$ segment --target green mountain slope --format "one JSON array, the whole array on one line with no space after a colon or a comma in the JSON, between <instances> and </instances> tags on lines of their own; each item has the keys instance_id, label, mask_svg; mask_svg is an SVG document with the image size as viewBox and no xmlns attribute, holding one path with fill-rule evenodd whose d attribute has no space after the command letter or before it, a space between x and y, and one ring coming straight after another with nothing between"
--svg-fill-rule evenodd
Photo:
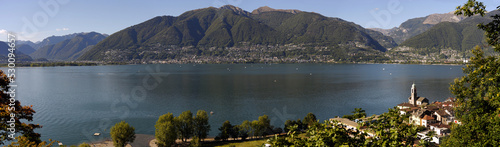
<instances>
[{"instance_id":1,"label":"green mountain slope","mask_svg":"<svg viewBox=\"0 0 500 147\"><path fill-rule=\"evenodd\" d=\"M460 51L464 51L472 49L474 46L482 44L484 40L484 31L477 28L477 23L485 23L491 21L490 16L494 14L499 13L498 11L489 12L488 16L483 17L479 16L476 16L465 19L457 23L453 22L443 22L436 25L431 28L423 33L411 38L399 45L404 46L420 49L436 49L433 51L438 51L438 49L447 49L447 48Z\"/></svg>"},{"instance_id":2,"label":"green mountain slope","mask_svg":"<svg viewBox=\"0 0 500 147\"><path fill-rule=\"evenodd\" d=\"M389 37L377 32L365 29L356 24L339 19L326 17L316 13L304 12L292 10L288 11L268 10L253 14L242 10L236 7L228 5L220 8L207 8L188 11L177 17L169 16L159 16L141 23L124 29L109 36L80 57L79 60L120 61L140 60L153 53L156 59L164 59L160 52L177 47L184 47L195 48L200 55L212 54L211 48L217 48L236 47L252 45L274 45L297 44L317 46L341 46L344 48L357 49L361 48L369 50L373 50L384 51L388 48L396 46L393 40Z\"/></svg>"},{"instance_id":3,"label":"green mountain slope","mask_svg":"<svg viewBox=\"0 0 500 147\"><path fill-rule=\"evenodd\" d=\"M412 37L420 34L428 30L434 26L435 25L442 22L458 22L464 19L466 17L462 16L460 16L454 15L451 11L450 13L438 14L433 14L423 17L413 18L408 20L404 22L398 27L397 27L390 29L384 29L374 28L372 29L377 31L382 32L386 35L391 37L399 44Z\"/></svg>"},{"instance_id":4,"label":"green mountain slope","mask_svg":"<svg viewBox=\"0 0 500 147\"><path fill-rule=\"evenodd\" d=\"M81 33L70 39L65 40L58 43L57 44L49 45L43 47L30 54L33 58L45 58L51 60L68 60L76 58L74 55L80 52L87 47L91 45L95 45L106 37L102 34L94 32L89 32L91 33Z\"/></svg>"},{"instance_id":5,"label":"green mountain slope","mask_svg":"<svg viewBox=\"0 0 500 147\"><path fill-rule=\"evenodd\" d=\"M390 34L390 36L394 38L396 42L401 43L407 39L422 33L428 30L433 26L435 25L431 24L426 24L422 23L426 20L427 17L420 17L422 18L418 18L410 19L401 24L399 28L393 30Z\"/></svg>"}]
</instances>

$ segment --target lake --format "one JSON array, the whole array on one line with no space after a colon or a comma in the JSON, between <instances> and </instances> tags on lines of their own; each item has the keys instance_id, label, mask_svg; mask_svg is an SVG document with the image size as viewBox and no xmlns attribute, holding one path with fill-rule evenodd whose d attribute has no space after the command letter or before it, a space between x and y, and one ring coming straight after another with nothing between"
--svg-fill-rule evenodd
<instances>
[{"instance_id":1,"label":"lake","mask_svg":"<svg viewBox=\"0 0 500 147\"><path fill-rule=\"evenodd\" d=\"M42 134L42 140L55 139L67 145L99 140L109 136L109 128L123 119L136 128L137 134L154 134L154 125L160 115L171 112L177 117L182 111L190 110L194 113L200 109L215 113L210 116L211 131L210 136L218 135L218 129L226 119L233 124L239 124L244 120L255 120L262 115L268 115L273 125L281 127L287 119L301 119L309 112L314 113L321 122L329 118L349 114L354 108L361 107L370 115L382 113L402 102L406 102L410 94L411 83L416 83L419 96L427 97L431 101L442 101L451 96L448 88L453 79L462 76L462 66L440 65L357 64L256 64L200 65L185 64L181 65L130 65L106 66L17 68L17 97L23 105L33 105L35 112L34 122L44 126L35 131ZM102 136L91 136L97 132L102 133Z\"/></svg>"}]
</instances>

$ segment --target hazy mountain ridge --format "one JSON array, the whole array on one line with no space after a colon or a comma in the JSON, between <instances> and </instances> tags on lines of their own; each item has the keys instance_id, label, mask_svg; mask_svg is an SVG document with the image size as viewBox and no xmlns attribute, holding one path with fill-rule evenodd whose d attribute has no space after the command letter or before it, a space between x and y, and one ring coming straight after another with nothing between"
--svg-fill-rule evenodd
<instances>
[{"instance_id":1,"label":"hazy mountain ridge","mask_svg":"<svg viewBox=\"0 0 500 147\"><path fill-rule=\"evenodd\" d=\"M8 58L8 54L10 53L8 49L10 48L6 42L4 42L0 41L0 63L7 63ZM20 62L32 61L33 59L29 56L23 53L16 49L14 52L16 57L15 58L16 62L22 61Z\"/></svg>"},{"instance_id":2,"label":"hazy mountain ridge","mask_svg":"<svg viewBox=\"0 0 500 147\"><path fill-rule=\"evenodd\" d=\"M67 39L59 42L55 44L45 46L37 50L29 55L35 58L45 58L51 60L73 60L79 57L83 52L81 51L89 51L87 50L83 50L89 46L92 46L96 44L100 41L107 37L105 36L107 35L94 32L87 33L78 33L73 37L71 39Z\"/></svg>"},{"instance_id":3,"label":"hazy mountain ridge","mask_svg":"<svg viewBox=\"0 0 500 147\"><path fill-rule=\"evenodd\" d=\"M36 50L29 45L27 44L19 44L21 45L17 45L16 50L22 52L24 54L28 55L36 51Z\"/></svg>"},{"instance_id":4,"label":"hazy mountain ridge","mask_svg":"<svg viewBox=\"0 0 500 147\"><path fill-rule=\"evenodd\" d=\"M65 40L70 39L78 35L80 33L72 33L74 34L70 34L61 36L50 36L46 38L39 42L36 42L34 46L32 46L33 48L37 50L45 46L57 44L58 43Z\"/></svg>"}]
</instances>

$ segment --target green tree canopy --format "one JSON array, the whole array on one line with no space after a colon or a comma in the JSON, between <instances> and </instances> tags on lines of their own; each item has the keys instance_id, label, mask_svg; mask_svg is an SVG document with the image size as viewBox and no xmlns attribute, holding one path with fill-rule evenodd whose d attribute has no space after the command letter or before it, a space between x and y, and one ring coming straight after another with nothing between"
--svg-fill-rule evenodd
<instances>
[{"instance_id":1,"label":"green tree canopy","mask_svg":"<svg viewBox=\"0 0 500 147\"><path fill-rule=\"evenodd\" d=\"M233 131L233 127L229 121L225 121L221 127L219 128L220 134L219 132L219 137L223 140L227 140L230 136L231 132Z\"/></svg>"},{"instance_id":2,"label":"green tree canopy","mask_svg":"<svg viewBox=\"0 0 500 147\"><path fill-rule=\"evenodd\" d=\"M199 139L198 141L206 138L210 130L210 126L208 121L209 119L207 112L203 110L198 110L195 118L194 119L194 135Z\"/></svg>"},{"instance_id":3,"label":"green tree canopy","mask_svg":"<svg viewBox=\"0 0 500 147\"><path fill-rule=\"evenodd\" d=\"M243 121L241 125L237 125L238 133L242 140L245 140L250 135L252 130L251 123L250 121L246 120L244 121Z\"/></svg>"},{"instance_id":4,"label":"green tree canopy","mask_svg":"<svg viewBox=\"0 0 500 147\"><path fill-rule=\"evenodd\" d=\"M27 137L23 136L19 136L15 138L18 141L13 142L12 141L10 145L6 146L9 147L50 147L54 145L57 141L56 141L49 139L50 142L42 141L44 142L37 142L29 140Z\"/></svg>"},{"instance_id":5,"label":"green tree canopy","mask_svg":"<svg viewBox=\"0 0 500 147\"><path fill-rule=\"evenodd\" d=\"M347 118L348 119L353 120L366 117L366 113L365 110L364 110L361 108L355 108L355 110L351 112L353 114L351 115L344 115L343 118Z\"/></svg>"},{"instance_id":6,"label":"green tree canopy","mask_svg":"<svg viewBox=\"0 0 500 147\"><path fill-rule=\"evenodd\" d=\"M410 114L402 115L398 112L397 108L389 109L389 111L380 115L379 115L378 119L365 122L369 129L369 131L373 132L376 137L373 138L371 142L374 146L413 146L414 142L417 138L417 126L409 124L409 118Z\"/></svg>"},{"instance_id":7,"label":"green tree canopy","mask_svg":"<svg viewBox=\"0 0 500 147\"><path fill-rule=\"evenodd\" d=\"M305 133L301 134L302 131L298 129L298 125L291 126L289 131L286 137L278 137L276 134L275 137L268 140L271 146L369 146L369 142L366 141L366 134L353 129L349 129L342 125L336 122L325 121L324 123L313 125L308 128ZM302 137L303 134L306 137Z\"/></svg>"},{"instance_id":8,"label":"green tree canopy","mask_svg":"<svg viewBox=\"0 0 500 147\"><path fill-rule=\"evenodd\" d=\"M265 135L273 134L272 133L272 128L271 130L270 120L267 115L262 115L264 116L259 116L258 121L258 127L257 125L259 132L258 130L258 135L262 137Z\"/></svg>"},{"instance_id":9,"label":"green tree canopy","mask_svg":"<svg viewBox=\"0 0 500 147\"><path fill-rule=\"evenodd\" d=\"M191 111L188 110L183 112L177 117L175 118L177 127L177 129L179 129L181 139L183 140L181 141L185 141L191 137L192 137L194 131L193 118Z\"/></svg>"},{"instance_id":10,"label":"green tree canopy","mask_svg":"<svg viewBox=\"0 0 500 147\"><path fill-rule=\"evenodd\" d=\"M135 128L131 126L127 123L125 121L121 121L121 122L115 124L110 130L111 137L113 141L114 146L117 147L123 147L128 143L132 143L135 139Z\"/></svg>"},{"instance_id":11,"label":"green tree canopy","mask_svg":"<svg viewBox=\"0 0 500 147\"><path fill-rule=\"evenodd\" d=\"M451 130L451 135L444 142L443 146L500 146L500 117L500 62L497 56L491 56L485 57L481 48L478 45L473 51L474 57L471 58L470 64L463 68L465 76L455 79L454 84L449 87L451 91L457 98L455 111L456 117L462 124L453 124ZM500 16L496 15L492 16L493 20L487 24L479 24L478 27L486 32L486 40L498 53L500 50L500 42L499 38L500 26ZM469 0L464 5L457 7L455 14L460 15L472 16L477 14L484 16L486 12L486 6L481 2L474 0Z\"/></svg>"},{"instance_id":12,"label":"green tree canopy","mask_svg":"<svg viewBox=\"0 0 500 147\"><path fill-rule=\"evenodd\" d=\"M157 141L157 145L160 147L169 147L175 144L176 138L177 140L177 135L178 131L175 124L176 124L174 117L172 113L168 113L159 117L158 121L156 122L155 129L155 137Z\"/></svg>"},{"instance_id":13,"label":"green tree canopy","mask_svg":"<svg viewBox=\"0 0 500 147\"><path fill-rule=\"evenodd\" d=\"M306 128L315 124L319 122L318 121L316 117L313 113L309 113L304 117L303 122L306 126Z\"/></svg>"},{"instance_id":14,"label":"green tree canopy","mask_svg":"<svg viewBox=\"0 0 500 147\"><path fill-rule=\"evenodd\" d=\"M41 142L40 138L40 134L34 132L34 129L42 127L37 124L30 124L25 122L33 121L33 116L35 112L32 108L32 106L22 106L20 101L16 100L15 97L10 96L15 96L15 93L10 93L12 89L8 86L11 82L9 77L2 71L0 69L0 145L4 144L4 141L10 141L17 136L12 135L12 131L16 134L22 134L27 139L36 143L40 143ZM14 124L14 130L9 129L11 124ZM11 97L13 101L11 103ZM15 117L11 117L12 114ZM10 122L12 119L13 123Z\"/></svg>"}]
</instances>

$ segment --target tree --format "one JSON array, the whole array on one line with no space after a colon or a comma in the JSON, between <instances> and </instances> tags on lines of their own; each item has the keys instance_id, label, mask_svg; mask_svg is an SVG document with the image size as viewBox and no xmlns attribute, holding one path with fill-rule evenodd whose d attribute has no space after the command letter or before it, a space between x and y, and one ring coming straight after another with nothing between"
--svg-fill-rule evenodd
<instances>
[{"instance_id":1,"label":"tree","mask_svg":"<svg viewBox=\"0 0 500 147\"><path fill-rule=\"evenodd\" d=\"M194 135L198 137L197 138L201 140L206 138L210 130L210 126L208 120L209 118L207 112L203 110L198 110L195 118L194 119Z\"/></svg>"},{"instance_id":2,"label":"tree","mask_svg":"<svg viewBox=\"0 0 500 147\"><path fill-rule=\"evenodd\" d=\"M291 126L289 131L286 137L281 138L276 135L272 138L267 141L272 145L270 146L370 146L369 142L366 141L366 133L362 133L356 130L352 129L348 129L344 126L335 122L325 121L324 123L320 123L311 126L307 129L305 133L301 134L299 129L298 131L298 125ZM301 137L298 135L305 135L305 137Z\"/></svg>"},{"instance_id":3,"label":"tree","mask_svg":"<svg viewBox=\"0 0 500 147\"><path fill-rule=\"evenodd\" d=\"M177 132L178 132L175 124L176 124L174 117L172 113L168 113L159 117L159 118L155 125L155 137L157 141L157 145L160 147L169 147L175 144L175 142L177 138Z\"/></svg>"},{"instance_id":4,"label":"tree","mask_svg":"<svg viewBox=\"0 0 500 147\"><path fill-rule=\"evenodd\" d=\"M400 115L396 107L393 109L389 109L389 111L380 115L377 120L371 120L371 118L365 123L371 131L373 131L376 137L372 138L371 142L376 146L413 146L415 138L417 140L417 126L409 124L409 114L404 115Z\"/></svg>"},{"instance_id":5,"label":"tree","mask_svg":"<svg viewBox=\"0 0 500 147\"><path fill-rule=\"evenodd\" d=\"M295 125L295 121L290 120L286 120L285 123L284 131L287 132L288 132L290 127L294 125Z\"/></svg>"},{"instance_id":6,"label":"tree","mask_svg":"<svg viewBox=\"0 0 500 147\"><path fill-rule=\"evenodd\" d=\"M27 137L23 136L19 136L15 138L17 141L11 143L8 147L48 147L53 146L53 144L58 141L56 141L49 139L50 142L49 143L44 141L42 142L37 143L37 142L29 140Z\"/></svg>"},{"instance_id":7,"label":"tree","mask_svg":"<svg viewBox=\"0 0 500 147\"><path fill-rule=\"evenodd\" d=\"M234 139L232 140L236 140L239 136L239 130L238 125L236 125L232 127L229 133L230 137Z\"/></svg>"},{"instance_id":8,"label":"tree","mask_svg":"<svg viewBox=\"0 0 500 147\"><path fill-rule=\"evenodd\" d=\"M309 113L304 117L303 122L306 126L306 128L311 126L317 123L318 123L318 121L316 117L313 113Z\"/></svg>"},{"instance_id":9,"label":"tree","mask_svg":"<svg viewBox=\"0 0 500 147\"><path fill-rule=\"evenodd\" d=\"M272 129L273 130L273 134L278 134L283 133L283 129L281 127L277 127Z\"/></svg>"},{"instance_id":10,"label":"tree","mask_svg":"<svg viewBox=\"0 0 500 147\"><path fill-rule=\"evenodd\" d=\"M233 127L229 121L225 121L221 127L219 129L220 132L219 135L220 138L225 141L229 138L232 131Z\"/></svg>"},{"instance_id":11,"label":"tree","mask_svg":"<svg viewBox=\"0 0 500 147\"><path fill-rule=\"evenodd\" d=\"M500 62L498 56L492 56L484 57L484 51L477 45L473 51L474 55L467 66L463 68L465 76L455 79L454 84L450 86L450 90L456 97L455 117L462 124L452 124L450 137L445 140L443 146L500 146L500 117L500 73ZM485 31L486 40L493 48L496 52L500 52L500 16L496 13L492 18L493 20L487 24L479 24L478 27ZM474 0L469 0L462 6L458 6L455 14L459 15L472 16L478 14L482 16L486 15L486 6L481 2Z\"/></svg>"},{"instance_id":12,"label":"tree","mask_svg":"<svg viewBox=\"0 0 500 147\"><path fill-rule=\"evenodd\" d=\"M299 131L306 129L307 129L307 126L306 128L302 120L301 122L301 119L297 119L295 123L296 124L298 125L297 128Z\"/></svg>"},{"instance_id":13,"label":"tree","mask_svg":"<svg viewBox=\"0 0 500 147\"><path fill-rule=\"evenodd\" d=\"M273 134L272 131L270 123L270 120L267 115L262 115L264 116L259 116L258 120L259 136L263 137L263 136L271 134Z\"/></svg>"},{"instance_id":14,"label":"tree","mask_svg":"<svg viewBox=\"0 0 500 147\"><path fill-rule=\"evenodd\" d=\"M344 115L343 118L346 118L350 120L353 120L366 117L366 113L365 110L364 110L361 108L355 108L355 110L351 112L353 114L351 115Z\"/></svg>"},{"instance_id":15,"label":"tree","mask_svg":"<svg viewBox=\"0 0 500 147\"><path fill-rule=\"evenodd\" d=\"M242 140L247 140L245 139L249 137L249 136L252 131L251 122L247 120L243 121L241 125L238 125L239 133L239 138L240 136Z\"/></svg>"},{"instance_id":16,"label":"tree","mask_svg":"<svg viewBox=\"0 0 500 147\"><path fill-rule=\"evenodd\" d=\"M289 128L295 125L297 125L297 129L300 131L304 129L302 122L300 119L295 120L297 121L292 120L288 120L285 122L285 126L284 131L287 132L289 131Z\"/></svg>"},{"instance_id":17,"label":"tree","mask_svg":"<svg viewBox=\"0 0 500 147\"><path fill-rule=\"evenodd\" d=\"M124 147L126 144L131 143L135 140L135 128L131 126L127 123L125 121L121 121L121 122L115 124L110 130L111 137L113 141L113 145L116 147Z\"/></svg>"},{"instance_id":18,"label":"tree","mask_svg":"<svg viewBox=\"0 0 500 147\"><path fill-rule=\"evenodd\" d=\"M176 118L177 129L179 129L181 139L183 142L190 138L193 134L194 128L193 121L193 117L191 111L188 110L183 112L177 117Z\"/></svg>"},{"instance_id":19,"label":"tree","mask_svg":"<svg viewBox=\"0 0 500 147\"><path fill-rule=\"evenodd\" d=\"M285 138L280 138L276 136L267 141L273 146L413 146L414 142L417 138L417 127L408 123L409 121L409 114L404 115L400 115L397 109L389 109L389 112L383 113L375 121L371 116L366 122L362 123L360 128L354 129L350 129L336 121L327 121L313 125L307 128L303 134L298 128L298 124L288 127L289 130ZM367 133L359 131L362 126L365 131L372 133L375 136L369 138Z\"/></svg>"},{"instance_id":20,"label":"tree","mask_svg":"<svg viewBox=\"0 0 500 147\"><path fill-rule=\"evenodd\" d=\"M251 124L252 131L251 134L252 138L259 136L259 135L262 131L261 127L260 126L258 121L257 120L253 120L250 124Z\"/></svg>"},{"instance_id":21,"label":"tree","mask_svg":"<svg viewBox=\"0 0 500 147\"><path fill-rule=\"evenodd\" d=\"M40 134L34 132L34 129L41 128L41 126L37 124L29 124L25 122L33 121L33 116L35 112L32 108L32 106L22 106L20 102L15 99L15 91L8 85L16 79L8 77L4 72L0 70L0 145L4 144L4 141L10 141L14 139L14 134L20 133L27 139L36 143L41 143Z\"/></svg>"}]
</instances>

